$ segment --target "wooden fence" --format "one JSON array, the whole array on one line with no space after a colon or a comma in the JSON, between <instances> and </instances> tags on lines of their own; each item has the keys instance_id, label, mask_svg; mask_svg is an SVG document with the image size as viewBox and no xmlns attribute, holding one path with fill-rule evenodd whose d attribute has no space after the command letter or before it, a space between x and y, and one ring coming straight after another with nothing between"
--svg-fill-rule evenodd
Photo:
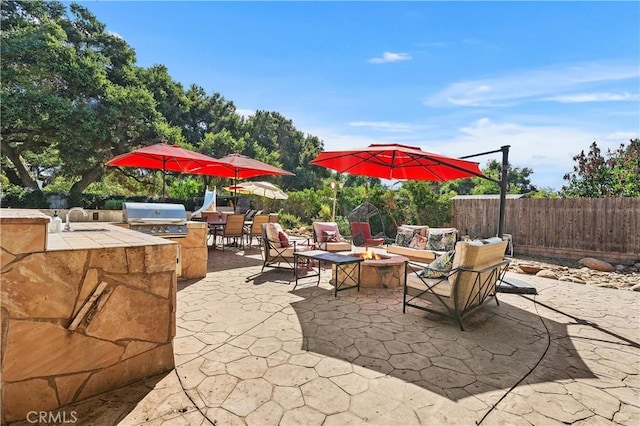
<instances>
[{"instance_id":1,"label":"wooden fence","mask_svg":"<svg viewBox=\"0 0 640 426\"><path fill-rule=\"evenodd\" d=\"M542 255L578 259L584 257L594 257L612 262L621 262L640 261L640 198L611 198L589 199L512 199L506 201L504 233L511 234L516 254ZM461 235L469 235L473 237L485 237L497 235L499 208L499 199L461 199L452 201L452 225L458 229Z\"/></svg>"}]
</instances>

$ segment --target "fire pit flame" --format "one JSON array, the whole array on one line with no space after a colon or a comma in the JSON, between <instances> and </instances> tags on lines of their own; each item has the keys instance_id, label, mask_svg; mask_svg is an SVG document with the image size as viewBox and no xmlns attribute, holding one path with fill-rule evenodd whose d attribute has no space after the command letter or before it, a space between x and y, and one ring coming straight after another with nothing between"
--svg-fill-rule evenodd
<instances>
[{"instance_id":1,"label":"fire pit flame","mask_svg":"<svg viewBox=\"0 0 640 426\"><path fill-rule=\"evenodd\" d=\"M375 260L388 259L388 257L374 252L369 251L362 253L358 253L358 256L364 260Z\"/></svg>"}]
</instances>

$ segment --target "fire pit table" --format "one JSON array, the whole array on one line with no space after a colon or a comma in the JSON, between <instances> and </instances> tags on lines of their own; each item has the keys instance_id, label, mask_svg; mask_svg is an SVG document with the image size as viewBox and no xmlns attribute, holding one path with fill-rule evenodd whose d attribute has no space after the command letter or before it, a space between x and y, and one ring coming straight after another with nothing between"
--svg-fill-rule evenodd
<instances>
[{"instance_id":1,"label":"fire pit table","mask_svg":"<svg viewBox=\"0 0 640 426\"><path fill-rule=\"evenodd\" d=\"M409 259L403 256L382 254L372 250L368 250L364 252L340 252L340 254L356 257L360 257L363 261L359 264L360 274L360 285L365 288L398 288L404 285L406 265ZM335 271L338 280L343 279L342 275L352 273L347 267L340 270Z\"/></svg>"},{"instance_id":2,"label":"fire pit table","mask_svg":"<svg viewBox=\"0 0 640 426\"><path fill-rule=\"evenodd\" d=\"M360 289L360 265L363 261L362 257L317 250L294 252L295 277L295 281L294 291L297 286L300 277L299 272L299 265L302 260L306 260L306 264L313 268L311 260L317 261L317 273L307 274L303 278L318 277L317 286L320 282L321 262L331 264L333 272L334 296L337 297L337 292L353 288ZM357 271L357 277L355 276Z\"/></svg>"}]
</instances>

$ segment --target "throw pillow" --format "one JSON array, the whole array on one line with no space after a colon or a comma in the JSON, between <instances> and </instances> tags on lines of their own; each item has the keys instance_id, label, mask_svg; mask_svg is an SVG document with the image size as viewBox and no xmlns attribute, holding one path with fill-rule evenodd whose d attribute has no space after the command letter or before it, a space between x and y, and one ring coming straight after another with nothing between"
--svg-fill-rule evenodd
<instances>
[{"instance_id":1,"label":"throw pillow","mask_svg":"<svg viewBox=\"0 0 640 426\"><path fill-rule=\"evenodd\" d=\"M313 222L313 228L316 239L317 237L317 242L321 243L326 242L326 236L325 231L335 232L335 234L340 242L341 238L337 223L333 222Z\"/></svg>"},{"instance_id":2,"label":"throw pillow","mask_svg":"<svg viewBox=\"0 0 640 426\"><path fill-rule=\"evenodd\" d=\"M414 230L410 228L402 227L398 227L395 244L402 247L409 247L414 234Z\"/></svg>"},{"instance_id":3,"label":"throw pillow","mask_svg":"<svg viewBox=\"0 0 640 426\"><path fill-rule=\"evenodd\" d=\"M435 251L449 251L453 250L455 245L456 239L456 230L442 230L430 229L428 239L428 249Z\"/></svg>"},{"instance_id":4,"label":"throw pillow","mask_svg":"<svg viewBox=\"0 0 640 426\"><path fill-rule=\"evenodd\" d=\"M423 270L423 276L427 278L437 278L446 276L449 271L451 271L455 251L452 250L437 257Z\"/></svg>"},{"instance_id":5,"label":"throw pillow","mask_svg":"<svg viewBox=\"0 0 640 426\"><path fill-rule=\"evenodd\" d=\"M291 244L290 243L288 239L288 237L284 232L280 231L278 234L279 240L282 248L290 247Z\"/></svg>"},{"instance_id":6,"label":"throw pillow","mask_svg":"<svg viewBox=\"0 0 640 426\"><path fill-rule=\"evenodd\" d=\"M326 242L339 242L338 238L337 233L336 231L324 231L324 238Z\"/></svg>"},{"instance_id":7,"label":"throw pillow","mask_svg":"<svg viewBox=\"0 0 640 426\"><path fill-rule=\"evenodd\" d=\"M420 250L425 250L427 246L427 238L419 234L415 234L412 239L409 245L410 248L412 248Z\"/></svg>"}]
</instances>

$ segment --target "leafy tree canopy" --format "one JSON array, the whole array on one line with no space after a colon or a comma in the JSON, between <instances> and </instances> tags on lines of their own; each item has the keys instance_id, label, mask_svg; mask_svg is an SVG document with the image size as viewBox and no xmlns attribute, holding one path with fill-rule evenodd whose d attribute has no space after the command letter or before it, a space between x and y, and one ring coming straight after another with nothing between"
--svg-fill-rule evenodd
<instances>
[{"instance_id":1,"label":"leafy tree canopy","mask_svg":"<svg viewBox=\"0 0 640 426\"><path fill-rule=\"evenodd\" d=\"M615 150L607 150L604 156L595 141L591 144L589 152L585 154L584 149L580 154L573 157L575 163L573 171L564 175L564 180L568 182L562 189L562 195L568 198L585 197L593 198L616 197L640 197L640 139L633 139L626 147L623 143Z\"/></svg>"}]
</instances>

